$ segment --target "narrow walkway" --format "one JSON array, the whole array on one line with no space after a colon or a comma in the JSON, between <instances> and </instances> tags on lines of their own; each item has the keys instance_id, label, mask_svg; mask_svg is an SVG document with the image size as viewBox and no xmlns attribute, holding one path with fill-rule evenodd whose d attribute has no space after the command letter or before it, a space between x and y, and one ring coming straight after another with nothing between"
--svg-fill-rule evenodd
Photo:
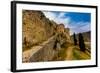
<instances>
[{"instance_id":1,"label":"narrow walkway","mask_svg":"<svg viewBox=\"0 0 100 73\"><path fill-rule=\"evenodd\" d=\"M73 47L68 47L66 51L66 56L65 60L72 60L73 58Z\"/></svg>"},{"instance_id":2,"label":"narrow walkway","mask_svg":"<svg viewBox=\"0 0 100 73\"><path fill-rule=\"evenodd\" d=\"M48 40L37 46L34 46L28 50L27 50L23 52L22 53L22 62L29 62L30 57L37 52L44 46L51 40L54 40L55 36L53 36L48 39Z\"/></svg>"}]
</instances>

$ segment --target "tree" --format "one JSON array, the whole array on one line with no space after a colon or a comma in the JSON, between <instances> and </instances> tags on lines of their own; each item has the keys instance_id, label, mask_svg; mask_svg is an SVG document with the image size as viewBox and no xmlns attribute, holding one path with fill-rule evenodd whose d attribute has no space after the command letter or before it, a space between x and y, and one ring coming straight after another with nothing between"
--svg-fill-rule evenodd
<instances>
[{"instance_id":1,"label":"tree","mask_svg":"<svg viewBox=\"0 0 100 73\"><path fill-rule=\"evenodd\" d=\"M77 41L75 33L74 34L73 36L74 40L74 45L77 45Z\"/></svg>"},{"instance_id":2,"label":"tree","mask_svg":"<svg viewBox=\"0 0 100 73\"><path fill-rule=\"evenodd\" d=\"M81 32L80 34L79 32L79 46L81 51L85 52L86 48L85 47L84 39Z\"/></svg>"}]
</instances>

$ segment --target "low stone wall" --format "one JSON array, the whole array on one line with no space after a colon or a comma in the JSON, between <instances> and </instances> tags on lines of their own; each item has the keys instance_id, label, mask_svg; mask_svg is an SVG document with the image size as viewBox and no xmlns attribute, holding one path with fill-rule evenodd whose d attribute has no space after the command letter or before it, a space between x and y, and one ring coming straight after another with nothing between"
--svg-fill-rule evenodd
<instances>
[{"instance_id":1,"label":"low stone wall","mask_svg":"<svg viewBox=\"0 0 100 73\"><path fill-rule=\"evenodd\" d=\"M54 36L51 38L40 46L42 47L30 57L29 62L36 62L47 61L51 61L54 56L57 52L56 50L55 52L54 46L56 38L56 36Z\"/></svg>"}]
</instances>

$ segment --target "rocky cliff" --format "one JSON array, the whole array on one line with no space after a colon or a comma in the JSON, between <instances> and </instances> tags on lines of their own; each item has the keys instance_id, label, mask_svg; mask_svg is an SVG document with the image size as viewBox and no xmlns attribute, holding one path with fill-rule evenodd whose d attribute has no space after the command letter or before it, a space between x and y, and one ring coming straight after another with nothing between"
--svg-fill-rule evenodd
<instances>
[{"instance_id":1,"label":"rocky cliff","mask_svg":"<svg viewBox=\"0 0 100 73\"><path fill-rule=\"evenodd\" d=\"M22 16L23 20L23 26L22 24L23 28L22 26L23 33L22 31L23 37L22 36L23 40L23 47L26 48L32 46L37 45L48 39L49 37L53 36L55 32L56 24L55 22L51 21L47 18L45 16L41 11L27 10L23 10L22 15L23 13L23 18Z\"/></svg>"},{"instance_id":2,"label":"rocky cliff","mask_svg":"<svg viewBox=\"0 0 100 73\"><path fill-rule=\"evenodd\" d=\"M22 19L23 24L22 25L22 29L23 33L22 31L23 36L22 34L23 42L23 50L28 49L30 49L30 47L39 45L40 44L47 40L51 37L56 34L60 34L58 35L62 37L57 39L59 39L61 44L62 44L67 41L70 41L69 29L65 28L64 24L60 23L62 24L58 24L53 21L52 21L47 18L46 17L43 13L44 12L39 11L29 10L23 10L22 13L23 14Z\"/></svg>"}]
</instances>

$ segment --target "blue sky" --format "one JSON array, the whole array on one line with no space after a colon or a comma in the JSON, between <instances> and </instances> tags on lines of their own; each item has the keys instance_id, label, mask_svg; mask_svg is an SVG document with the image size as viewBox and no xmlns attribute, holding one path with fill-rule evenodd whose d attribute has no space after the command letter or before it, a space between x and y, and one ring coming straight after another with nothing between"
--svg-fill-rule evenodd
<instances>
[{"instance_id":1,"label":"blue sky","mask_svg":"<svg viewBox=\"0 0 100 73\"><path fill-rule=\"evenodd\" d=\"M54 20L55 22L59 24L62 23L64 24L66 28L70 28L70 33L73 34L74 32L77 33L90 31L91 18L91 14L90 13L86 13L72 12L56 12L50 11L44 12L43 10L43 12L47 18L51 19L49 20Z\"/></svg>"}]
</instances>

